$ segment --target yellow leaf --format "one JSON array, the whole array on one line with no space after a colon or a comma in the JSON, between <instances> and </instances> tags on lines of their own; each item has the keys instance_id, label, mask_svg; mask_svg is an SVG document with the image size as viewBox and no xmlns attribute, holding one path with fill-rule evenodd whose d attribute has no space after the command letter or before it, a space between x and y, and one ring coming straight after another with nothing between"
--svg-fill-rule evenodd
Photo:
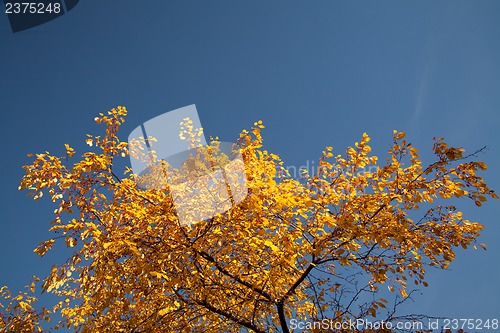
<instances>
[{"instance_id":1,"label":"yellow leaf","mask_svg":"<svg viewBox=\"0 0 500 333\"><path fill-rule=\"evenodd\" d=\"M267 239L264 243L265 245L269 247L274 251L279 251L279 248L272 243L272 241L268 240Z\"/></svg>"},{"instance_id":2,"label":"yellow leaf","mask_svg":"<svg viewBox=\"0 0 500 333\"><path fill-rule=\"evenodd\" d=\"M166 308L164 309L163 309L158 312L159 316L162 316L166 314L171 310L167 308Z\"/></svg>"},{"instance_id":3,"label":"yellow leaf","mask_svg":"<svg viewBox=\"0 0 500 333\"><path fill-rule=\"evenodd\" d=\"M56 241L53 239L51 239L44 242L40 243L40 245L33 251L37 254L41 256L45 256L44 255L48 250L52 248L53 244Z\"/></svg>"},{"instance_id":4,"label":"yellow leaf","mask_svg":"<svg viewBox=\"0 0 500 333\"><path fill-rule=\"evenodd\" d=\"M406 133L404 132L399 132L396 138L398 140L400 140L405 137Z\"/></svg>"}]
</instances>

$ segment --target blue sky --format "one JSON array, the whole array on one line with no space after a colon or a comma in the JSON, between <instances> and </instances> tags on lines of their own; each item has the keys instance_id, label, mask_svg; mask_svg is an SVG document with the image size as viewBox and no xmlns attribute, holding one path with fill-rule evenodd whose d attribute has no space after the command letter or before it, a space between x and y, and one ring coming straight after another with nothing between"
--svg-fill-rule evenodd
<instances>
[{"instance_id":1,"label":"blue sky","mask_svg":"<svg viewBox=\"0 0 500 333\"><path fill-rule=\"evenodd\" d=\"M118 105L125 105L130 112L121 134L123 141L138 124L165 112L195 103L207 135L217 135L224 141L235 140L239 132L261 118L267 126L263 134L267 149L282 156L286 165L303 165L309 160L317 160L323 148L329 144L339 153L367 132L372 138L374 152L382 158L389 147L393 128L407 132L408 138L424 153L424 159L429 162L433 136L444 137L450 144L472 150L488 145L489 149L481 157L490 167L484 176L492 189L500 190L500 143L498 130L500 121L500 1L494 1L292 1L150 1L108 0L104 1L82 1L71 12L46 24L15 34L11 32L6 15L0 12L0 109L3 126L1 180L0 284L17 291L35 274L42 276L49 271L52 262L64 260L60 250L39 259L32 251L39 242L49 237L47 232L53 209L48 200L33 202L17 189L29 152L49 151L58 154L63 152L63 143L69 143L82 153L86 133L95 133L101 129L92 121L96 115ZM458 251L458 258L448 271L430 272L429 287L406 308L407 312L466 318L500 318L500 248L499 201L488 201L481 209L463 200L461 206L467 218L485 223L486 228L479 241L488 244L488 251Z\"/></svg>"}]
</instances>

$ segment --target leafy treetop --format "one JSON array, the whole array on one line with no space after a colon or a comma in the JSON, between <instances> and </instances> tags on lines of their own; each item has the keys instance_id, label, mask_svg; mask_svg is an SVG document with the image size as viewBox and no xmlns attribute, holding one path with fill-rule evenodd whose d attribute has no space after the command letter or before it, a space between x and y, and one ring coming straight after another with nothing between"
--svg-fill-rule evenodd
<instances>
[{"instance_id":1,"label":"leafy treetop","mask_svg":"<svg viewBox=\"0 0 500 333\"><path fill-rule=\"evenodd\" d=\"M125 107L118 107L94 119L106 127L104 136L88 136L86 143L94 148L77 158L74 149L65 144L66 154L59 158L47 152L35 155L32 163L23 167L27 170L19 189L28 191L35 201L45 195L57 205L50 229L55 235L34 250L41 257L59 240L75 251L65 262L53 265L51 273L43 280L42 289L61 298L51 309L34 309L36 277L26 290L13 297L5 286L0 290L5 300L1 305L0 332L41 332L53 315L58 314L62 318L52 329L69 328L78 332L290 332L290 319L317 321L327 318L339 322L368 317L398 320L395 308L379 295L381 285L398 294L402 300L409 297L410 283L427 285L425 274L428 267L446 268L455 258L454 248L474 245L484 225L466 219L455 206L442 204L455 198L471 198L479 207L488 197L499 198L477 173L487 169L483 162L473 160L475 153L466 156L462 148L449 147L442 139L435 139L433 149L436 159L431 165L423 166L416 148L404 139L406 133L394 131L392 148L388 152L387 161L381 165L377 157L372 154L367 133L342 155L334 155L332 147L326 147L319 159L319 170L314 174L302 173L302 179L291 178L278 155L262 149L262 121L256 122L250 131L242 131L238 140L243 158L248 190L245 200L224 213L192 225L180 225L169 188L140 188L129 167L121 178L112 170L116 159L129 156L128 144L118 139L118 131L127 113ZM180 133L186 138L196 138L200 130L184 126L189 131Z\"/></svg>"}]
</instances>

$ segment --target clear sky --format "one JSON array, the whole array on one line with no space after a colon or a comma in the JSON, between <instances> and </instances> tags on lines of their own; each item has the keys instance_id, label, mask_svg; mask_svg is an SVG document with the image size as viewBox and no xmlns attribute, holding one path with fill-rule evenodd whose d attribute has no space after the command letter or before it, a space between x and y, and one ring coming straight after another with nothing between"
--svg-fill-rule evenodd
<instances>
[{"instance_id":1,"label":"clear sky","mask_svg":"<svg viewBox=\"0 0 500 333\"><path fill-rule=\"evenodd\" d=\"M325 1L172 1L86 0L79 3L72 11L46 24L13 34L4 13L0 12L0 111L4 133L1 142L1 180L0 285L7 284L14 292L26 284L33 273L43 277L49 270L51 262L65 260L59 248L41 259L32 252L39 242L50 237L47 232L53 209L48 199L33 202L17 189L23 173L21 166L31 161L25 154L46 151L62 155L64 143L69 143L81 154L86 133L95 133L101 129L92 121L96 115L118 105L125 105L130 112L121 134L123 141L138 124L165 112L195 103L207 135L217 135L224 141L234 141L241 130L261 118L267 126L263 134L267 149L282 156L287 166L299 166L318 158L323 148L329 144L339 153L367 132L372 138L374 151L382 159L390 144L393 129L406 131L409 139L422 151L426 162L430 162L433 136L444 137L450 144L472 150L488 145L489 149L479 157L490 166L484 176L492 189L500 190L499 172L500 168L500 1ZM429 286L404 311L461 318L500 318L500 248L499 201L489 201L480 208L465 200L461 204L466 218L484 223L486 228L479 241L488 244L488 251L460 251L449 271L430 271Z\"/></svg>"}]
</instances>

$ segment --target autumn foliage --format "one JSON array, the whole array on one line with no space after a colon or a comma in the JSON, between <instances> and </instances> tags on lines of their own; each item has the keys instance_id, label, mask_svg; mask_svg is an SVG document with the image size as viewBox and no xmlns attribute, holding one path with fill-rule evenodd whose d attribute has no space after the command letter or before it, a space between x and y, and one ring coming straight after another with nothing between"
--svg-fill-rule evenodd
<instances>
[{"instance_id":1,"label":"autumn foliage","mask_svg":"<svg viewBox=\"0 0 500 333\"><path fill-rule=\"evenodd\" d=\"M53 266L50 275L43 279L42 290L58 295L61 300L50 309L36 309L35 280L25 292L13 296L4 286L2 292L0 332L37 332L48 326L81 332L289 332L291 319L317 321L328 318L339 322L366 317L396 320L397 315L389 301L379 296L380 291L389 289L403 301L415 284L426 286L425 273L430 266L445 268L455 259L455 247L473 247L484 225L466 219L453 204L457 198L469 198L479 206L489 197L498 198L477 173L486 170L486 164L474 160L476 153L466 155L464 149L450 147L441 139L435 139L433 148L435 159L430 165L422 165L417 149L404 139L405 133L394 131L387 160L382 162L372 154L367 133L342 155L335 155L331 147L326 147L319 158L318 172L314 174L303 173L300 179L291 178L278 155L262 149L262 122L257 122L250 131L242 131L238 140L244 161L248 195L243 201L226 212L192 225L180 225L168 188L140 188L131 169L118 176L113 166L119 158L128 158L128 144L117 137L127 112L124 107L118 107L94 119L106 128L103 136L89 136L86 141L90 147L80 158L67 143L65 156L57 157L47 152L35 155L32 163L24 167L26 171L19 189L28 191L34 199L50 200L57 204L50 230L54 236L34 249L41 257L57 242L63 242L75 251L68 259ZM62 321L46 324L55 313Z\"/></svg>"}]
</instances>

